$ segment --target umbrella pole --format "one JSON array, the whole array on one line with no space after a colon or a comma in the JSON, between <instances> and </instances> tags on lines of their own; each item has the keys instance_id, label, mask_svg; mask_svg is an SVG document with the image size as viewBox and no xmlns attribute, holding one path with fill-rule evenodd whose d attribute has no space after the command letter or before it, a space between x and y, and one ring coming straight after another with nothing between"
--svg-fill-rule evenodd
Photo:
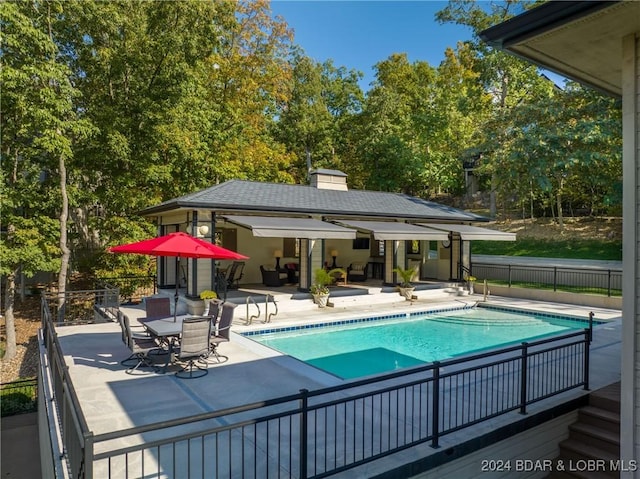
<instances>
[{"instance_id":1,"label":"umbrella pole","mask_svg":"<svg viewBox=\"0 0 640 479\"><path fill-rule=\"evenodd\" d=\"M178 321L177 320L177 311L179 296L179 262L180 256L177 256L175 262L175 284L174 307L174 322Z\"/></svg>"}]
</instances>

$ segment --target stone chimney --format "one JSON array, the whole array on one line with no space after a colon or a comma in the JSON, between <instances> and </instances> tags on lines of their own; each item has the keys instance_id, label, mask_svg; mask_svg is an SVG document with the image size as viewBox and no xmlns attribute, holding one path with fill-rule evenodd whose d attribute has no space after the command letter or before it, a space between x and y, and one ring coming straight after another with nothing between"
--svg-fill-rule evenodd
<instances>
[{"instance_id":1,"label":"stone chimney","mask_svg":"<svg viewBox=\"0 0 640 479\"><path fill-rule=\"evenodd\" d=\"M319 189L327 189L344 191L348 191L347 182L347 175L343 172L338 170L324 169L315 169L310 172L310 181L311 185Z\"/></svg>"}]
</instances>

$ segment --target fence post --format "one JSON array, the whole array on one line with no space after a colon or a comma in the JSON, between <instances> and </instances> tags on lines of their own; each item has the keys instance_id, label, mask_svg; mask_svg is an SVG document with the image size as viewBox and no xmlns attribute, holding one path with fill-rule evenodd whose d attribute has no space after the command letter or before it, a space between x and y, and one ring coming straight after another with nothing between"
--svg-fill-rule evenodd
<instances>
[{"instance_id":1,"label":"fence post","mask_svg":"<svg viewBox=\"0 0 640 479\"><path fill-rule=\"evenodd\" d=\"M434 368L433 373L433 387L432 410L432 441L431 448L439 448L439 409L440 369L440 362L434 360L433 365Z\"/></svg>"},{"instance_id":2,"label":"fence post","mask_svg":"<svg viewBox=\"0 0 640 479\"><path fill-rule=\"evenodd\" d=\"M589 314L589 318L588 339L590 345L593 339L593 322L594 314L592 310Z\"/></svg>"},{"instance_id":3,"label":"fence post","mask_svg":"<svg viewBox=\"0 0 640 479\"><path fill-rule=\"evenodd\" d=\"M307 446L308 420L307 416L308 412L308 397L309 389L300 389L301 396L300 401L301 416L300 421L300 473L299 475L300 479L307 479L307 460L308 450Z\"/></svg>"},{"instance_id":4,"label":"fence post","mask_svg":"<svg viewBox=\"0 0 640 479\"><path fill-rule=\"evenodd\" d=\"M557 290L557 268L555 265L553 271L554 271L553 278L553 291L556 292Z\"/></svg>"},{"instance_id":5,"label":"fence post","mask_svg":"<svg viewBox=\"0 0 640 479\"><path fill-rule=\"evenodd\" d=\"M589 378L590 356L590 343L591 333L589 330L585 330L584 353L584 366L583 364L584 372L584 379L583 377L584 385L584 390L589 390ZM590 317L591 320L591 314Z\"/></svg>"},{"instance_id":6,"label":"fence post","mask_svg":"<svg viewBox=\"0 0 640 479\"><path fill-rule=\"evenodd\" d=\"M83 475L84 479L93 479L93 458L94 454L93 433L90 431L84 433L84 444Z\"/></svg>"},{"instance_id":7,"label":"fence post","mask_svg":"<svg viewBox=\"0 0 640 479\"><path fill-rule=\"evenodd\" d=\"M510 263L508 266L508 287L510 288L512 285L512 272L511 270L512 268Z\"/></svg>"},{"instance_id":8,"label":"fence post","mask_svg":"<svg viewBox=\"0 0 640 479\"><path fill-rule=\"evenodd\" d=\"M611 271L609 268L608 273L608 288L607 286L608 293L608 297L611 297Z\"/></svg>"},{"instance_id":9,"label":"fence post","mask_svg":"<svg viewBox=\"0 0 640 479\"><path fill-rule=\"evenodd\" d=\"M522 345L521 366L521 381L520 414L526 414L527 390L527 379L528 357L528 343L523 341Z\"/></svg>"}]
</instances>

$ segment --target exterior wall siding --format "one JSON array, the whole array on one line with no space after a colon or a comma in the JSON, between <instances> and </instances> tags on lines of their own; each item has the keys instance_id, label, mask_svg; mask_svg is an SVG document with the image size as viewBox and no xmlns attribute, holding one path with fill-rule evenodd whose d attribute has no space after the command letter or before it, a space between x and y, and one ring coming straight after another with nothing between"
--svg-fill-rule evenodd
<instances>
[{"instance_id":1,"label":"exterior wall siding","mask_svg":"<svg viewBox=\"0 0 640 479\"><path fill-rule=\"evenodd\" d=\"M626 462L640 458L640 298L638 286L640 282L640 225L639 221L640 201L640 95L640 45L636 36L632 34L623 39L622 79L623 99L623 179L624 183L623 198L623 258L624 262L623 281L623 319L621 381L621 459ZM621 477L640 477L640 471L623 473Z\"/></svg>"}]
</instances>

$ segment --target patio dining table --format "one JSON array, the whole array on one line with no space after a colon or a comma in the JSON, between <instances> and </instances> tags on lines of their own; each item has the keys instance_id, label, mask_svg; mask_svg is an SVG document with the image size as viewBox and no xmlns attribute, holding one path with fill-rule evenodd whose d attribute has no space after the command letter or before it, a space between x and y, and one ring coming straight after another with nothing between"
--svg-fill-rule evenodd
<instances>
[{"instance_id":1,"label":"patio dining table","mask_svg":"<svg viewBox=\"0 0 640 479\"><path fill-rule=\"evenodd\" d=\"M150 334L160 339L168 345L167 358L162 370L163 374L167 369L172 360L174 339L180 337L182 330L182 326L183 320L193 316L188 314L186 315L180 315L175 317L175 322L173 316L159 319L147 320L143 317L138 319L138 320Z\"/></svg>"},{"instance_id":2,"label":"patio dining table","mask_svg":"<svg viewBox=\"0 0 640 479\"><path fill-rule=\"evenodd\" d=\"M182 329L183 320L193 316L187 314L185 315L180 315L175 318L175 322L173 316L165 318L149 320L143 317L138 320L151 334L160 338L164 338L180 336Z\"/></svg>"}]
</instances>

